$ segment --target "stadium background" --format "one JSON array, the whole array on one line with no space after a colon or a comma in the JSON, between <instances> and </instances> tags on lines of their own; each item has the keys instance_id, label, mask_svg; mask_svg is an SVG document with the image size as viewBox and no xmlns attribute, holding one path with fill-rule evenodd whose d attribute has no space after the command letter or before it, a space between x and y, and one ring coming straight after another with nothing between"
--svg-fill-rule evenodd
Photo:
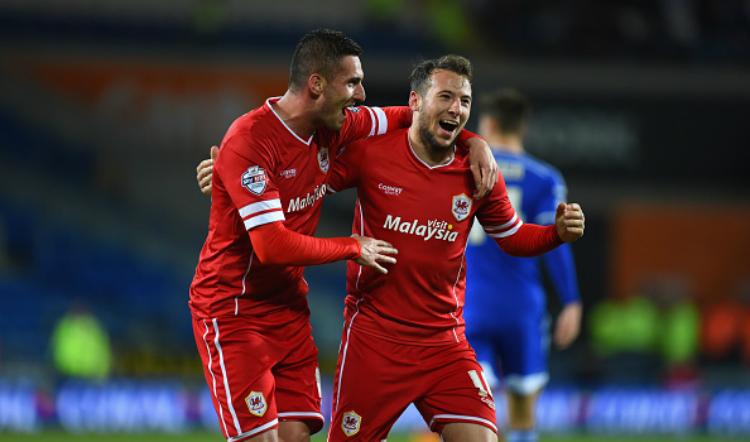
<instances>
[{"instance_id":1,"label":"stadium background","mask_svg":"<svg viewBox=\"0 0 750 442\"><path fill-rule=\"evenodd\" d=\"M187 310L187 289L205 233L209 201L196 190L194 167L221 138L231 119L285 89L289 59L297 38L319 25L342 29L362 44L369 105L405 104L409 69L415 61L453 51L470 57L475 64L475 96L502 86L520 87L535 103L527 149L559 167L568 180L570 200L581 202L587 215L587 236L574 247L585 310L583 333L572 349L551 354L551 383L540 402L540 428L550 440L645 440L670 436L716 440L750 438L750 299L750 137L747 130L750 99L750 2L743 0L488 1L396 0L289 2L186 0L182 2L53 0L3 0L0 11L0 440L75 440L92 431L95 440L161 440L161 433L217 441L214 415L204 391ZM71 309L92 314L108 337L111 361L89 381L71 381L55 358L54 328ZM341 264L308 270L314 328L324 375L331 376L338 346L344 285ZM319 236L343 235L349 231L353 194L326 200ZM399 434L422 431L423 425L412 411L398 425ZM78 355L108 353L86 339Z\"/></svg>"}]
</instances>

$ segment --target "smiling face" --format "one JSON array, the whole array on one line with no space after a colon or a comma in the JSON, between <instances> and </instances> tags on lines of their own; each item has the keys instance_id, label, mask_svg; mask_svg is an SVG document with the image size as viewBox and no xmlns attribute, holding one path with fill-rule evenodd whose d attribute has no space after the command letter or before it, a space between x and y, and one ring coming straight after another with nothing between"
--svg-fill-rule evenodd
<instances>
[{"instance_id":1,"label":"smiling face","mask_svg":"<svg viewBox=\"0 0 750 442\"><path fill-rule=\"evenodd\" d=\"M359 56L345 56L341 60L337 69L330 80L326 80L321 96L322 100L318 116L320 124L328 129L337 130L341 128L346 118L345 108L352 106L365 100L365 91L362 83L364 75Z\"/></svg>"},{"instance_id":2,"label":"smiling face","mask_svg":"<svg viewBox=\"0 0 750 442\"><path fill-rule=\"evenodd\" d=\"M423 95L413 90L410 95L410 105L415 112L415 120L420 137L429 146L434 149L446 149L451 148L458 134L464 127L470 115L472 99L471 83L467 77L448 70L438 69L430 75L430 85Z\"/></svg>"}]
</instances>

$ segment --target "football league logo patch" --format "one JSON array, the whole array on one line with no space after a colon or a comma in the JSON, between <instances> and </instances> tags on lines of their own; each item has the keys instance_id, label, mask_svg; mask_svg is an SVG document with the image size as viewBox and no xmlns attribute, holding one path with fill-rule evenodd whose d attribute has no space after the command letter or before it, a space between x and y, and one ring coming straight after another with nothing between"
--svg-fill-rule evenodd
<instances>
[{"instance_id":1,"label":"football league logo patch","mask_svg":"<svg viewBox=\"0 0 750 442\"><path fill-rule=\"evenodd\" d=\"M320 147L317 156L318 161L320 170L324 173L328 172L330 164L329 152L327 147Z\"/></svg>"},{"instance_id":2,"label":"football league logo patch","mask_svg":"<svg viewBox=\"0 0 750 442\"><path fill-rule=\"evenodd\" d=\"M458 195L453 196L452 201L452 213L457 221L462 221L466 219L469 215L471 211L472 201L468 196L462 193Z\"/></svg>"},{"instance_id":3,"label":"football league logo patch","mask_svg":"<svg viewBox=\"0 0 750 442\"><path fill-rule=\"evenodd\" d=\"M267 409L267 405L264 396L262 392L251 391L249 395L246 397L245 401L251 414L258 417L262 417L265 413Z\"/></svg>"},{"instance_id":4,"label":"football league logo patch","mask_svg":"<svg viewBox=\"0 0 750 442\"><path fill-rule=\"evenodd\" d=\"M245 171L242 176L241 179L242 186L255 195L261 195L267 187L267 179L265 170L258 166L252 166Z\"/></svg>"},{"instance_id":5,"label":"football league logo patch","mask_svg":"<svg viewBox=\"0 0 750 442\"><path fill-rule=\"evenodd\" d=\"M347 437L350 437L357 434L360 431L362 417L353 411L347 411L342 418L341 426L342 430Z\"/></svg>"}]
</instances>

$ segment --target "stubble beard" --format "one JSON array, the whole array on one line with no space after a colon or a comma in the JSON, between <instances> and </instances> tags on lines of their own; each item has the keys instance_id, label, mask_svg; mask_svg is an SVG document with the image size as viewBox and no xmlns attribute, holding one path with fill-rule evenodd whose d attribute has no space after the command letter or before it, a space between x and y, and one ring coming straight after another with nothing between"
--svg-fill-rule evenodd
<instances>
[{"instance_id":1,"label":"stubble beard","mask_svg":"<svg viewBox=\"0 0 750 442\"><path fill-rule=\"evenodd\" d=\"M455 141L455 136L447 146L440 143L435 136L429 129L427 119L420 116L420 123L419 135L421 140L430 151L438 155L448 153Z\"/></svg>"}]
</instances>

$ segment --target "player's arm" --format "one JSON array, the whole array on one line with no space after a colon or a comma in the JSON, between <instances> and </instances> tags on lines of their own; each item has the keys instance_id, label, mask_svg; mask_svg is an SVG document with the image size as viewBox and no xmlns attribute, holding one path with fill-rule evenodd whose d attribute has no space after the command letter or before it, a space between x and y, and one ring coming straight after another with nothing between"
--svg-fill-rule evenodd
<instances>
[{"instance_id":1,"label":"player's arm","mask_svg":"<svg viewBox=\"0 0 750 442\"><path fill-rule=\"evenodd\" d=\"M285 228L282 222L271 222L250 230L250 236L255 254L259 261L264 264L275 265L294 265L301 266L323 264L346 259L353 259L359 264L373 267L384 274L388 272L380 263L394 264L396 260L392 255L398 252L387 242L367 237L356 236L352 237L322 238L317 238L297 233Z\"/></svg>"},{"instance_id":2,"label":"player's arm","mask_svg":"<svg viewBox=\"0 0 750 442\"><path fill-rule=\"evenodd\" d=\"M494 187L498 178L498 167L493 155L491 148L485 140L476 134L465 129L463 129L459 134L456 141L459 148L468 150L469 155L470 167L473 177L476 189L473 195L474 199L478 200L484 197L490 193Z\"/></svg>"},{"instance_id":3,"label":"player's arm","mask_svg":"<svg viewBox=\"0 0 750 442\"><path fill-rule=\"evenodd\" d=\"M382 135L390 131L409 127L412 120L412 110L407 106L393 106L387 107L365 106L346 108L346 119L343 126L337 135L336 145L343 146L355 141L375 136Z\"/></svg>"},{"instance_id":4,"label":"player's arm","mask_svg":"<svg viewBox=\"0 0 750 442\"><path fill-rule=\"evenodd\" d=\"M556 345L560 348L565 348L571 344L579 334L582 314L582 307L579 294L574 262L571 248L569 244L564 244L542 256L546 268L560 300L562 307L556 321L553 338Z\"/></svg>"},{"instance_id":5,"label":"player's arm","mask_svg":"<svg viewBox=\"0 0 750 442\"><path fill-rule=\"evenodd\" d=\"M575 203L567 204L562 202L557 206L555 216L555 224L544 226L534 224L524 223L516 213L508 198L504 181L500 174L491 194L483 201L477 215L487 235L493 238L504 251L513 256L526 257L540 255L553 249L564 242L572 242L583 236L584 226L584 218L583 213L579 205Z\"/></svg>"},{"instance_id":6,"label":"player's arm","mask_svg":"<svg viewBox=\"0 0 750 442\"><path fill-rule=\"evenodd\" d=\"M579 334L582 314L582 308L572 250L570 244L564 244L541 256L548 274L554 287L562 308L556 320L553 339L558 348L565 348L571 344ZM567 189L563 177L557 173L552 173L546 181L546 185L542 195L544 195L530 211L529 215L537 224L548 224L553 221L558 203L567 199Z\"/></svg>"},{"instance_id":7,"label":"player's arm","mask_svg":"<svg viewBox=\"0 0 750 442\"><path fill-rule=\"evenodd\" d=\"M247 230L257 259L263 264L280 265L307 265L322 264L351 258L361 264L373 267L384 273L386 271L379 263L395 263L395 258L389 255L397 253L392 246L386 242L365 237L318 238L300 234L286 228L282 223L285 219L278 191L268 171L273 170L272 160L257 149L247 148L252 145L245 137L235 136L224 142L214 164L214 172L220 177ZM250 152L250 158L237 153L239 149L243 152Z\"/></svg>"}]
</instances>

